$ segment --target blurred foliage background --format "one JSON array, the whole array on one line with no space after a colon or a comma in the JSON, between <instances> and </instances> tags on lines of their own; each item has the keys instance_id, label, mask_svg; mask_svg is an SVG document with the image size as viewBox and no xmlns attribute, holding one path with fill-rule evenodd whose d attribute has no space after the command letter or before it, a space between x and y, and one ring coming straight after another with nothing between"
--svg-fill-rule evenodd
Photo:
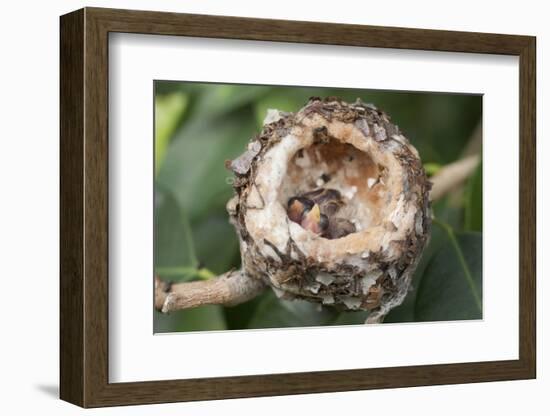
<instances>
[{"instance_id":1,"label":"blurred foliage background","mask_svg":"<svg viewBox=\"0 0 550 416\"><path fill-rule=\"evenodd\" d=\"M372 103L388 113L418 150L428 173L433 174L443 165L455 161L472 149L476 129L481 128L482 98L478 95L469 95L319 88L209 84L165 81L155 81L155 271L161 278L177 282L211 278L230 269L240 267L240 256L235 231L228 221L225 205L234 192L229 182L233 175L223 167L225 160L232 159L243 152L249 140L260 131L267 109L274 108L285 111L297 111L313 96L337 96L351 103L360 97L364 102ZM432 236L414 276L413 289L403 304L390 312L384 322L407 322L480 319L482 315L482 234L482 180L481 164L465 185L433 206L436 221L433 227ZM163 332L354 324L364 323L367 312L338 312L329 307L320 308L306 301L285 301L277 299L270 289L263 294L250 302L233 307L207 306L165 315L155 312L154 332Z\"/></svg>"}]
</instances>

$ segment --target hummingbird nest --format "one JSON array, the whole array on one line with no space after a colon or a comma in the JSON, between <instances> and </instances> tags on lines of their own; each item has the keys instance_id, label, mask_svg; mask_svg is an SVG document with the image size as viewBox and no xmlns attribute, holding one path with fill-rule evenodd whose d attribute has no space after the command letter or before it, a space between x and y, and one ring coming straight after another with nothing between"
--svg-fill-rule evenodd
<instances>
[{"instance_id":1,"label":"hummingbird nest","mask_svg":"<svg viewBox=\"0 0 550 416\"><path fill-rule=\"evenodd\" d=\"M313 98L298 112L290 114L270 109L261 133L250 142L246 151L227 165L235 174L234 186L236 194L226 206L239 237L243 272L251 278L260 279L272 288L278 296L287 299L297 298L350 310L370 310L369 321L376 321L402 302L408 292L413 273L429 237L431 223L429 197L430 187L417 151L383 112L371 105L358 101L351 105L337 98L330 97L325 99Z\"/></svg>"}]
</instances>

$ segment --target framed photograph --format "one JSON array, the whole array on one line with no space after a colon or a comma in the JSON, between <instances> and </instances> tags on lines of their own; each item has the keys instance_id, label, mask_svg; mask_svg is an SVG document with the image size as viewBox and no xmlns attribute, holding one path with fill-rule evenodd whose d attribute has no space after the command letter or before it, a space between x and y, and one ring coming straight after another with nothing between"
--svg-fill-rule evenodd
<instances>
[{"instance_id":1,"label":"framed photograph","mask_svg":"<svg viewBox=\"0 0 550 416\"><path fill-rule=\"evenodd\" d=\"M90 8L61 16L61 269L60 342L61 399L85 407L91 407L524 379L536 377L535 288L535 37Z\"/></svg>"}]
</instances>

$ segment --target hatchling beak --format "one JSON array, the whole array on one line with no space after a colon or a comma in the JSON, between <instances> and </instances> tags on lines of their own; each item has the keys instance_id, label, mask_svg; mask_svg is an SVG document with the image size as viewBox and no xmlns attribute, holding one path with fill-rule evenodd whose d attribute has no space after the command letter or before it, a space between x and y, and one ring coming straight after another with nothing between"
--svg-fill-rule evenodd
<instances>
[{"instance_id":1,"label":"hatchling beak","mask_svg":"<svg viewBox=\"0 0 550 416\"><path fill-rule=\"evenodd\" d=\"M312 209L305 213L301 222L301 226L305 229L310 231L316 234L321 234L327 229L328 225L328 219L325 214L321 214L320 208L318 204L315 204Z\"/></svg>"}]
</instances>

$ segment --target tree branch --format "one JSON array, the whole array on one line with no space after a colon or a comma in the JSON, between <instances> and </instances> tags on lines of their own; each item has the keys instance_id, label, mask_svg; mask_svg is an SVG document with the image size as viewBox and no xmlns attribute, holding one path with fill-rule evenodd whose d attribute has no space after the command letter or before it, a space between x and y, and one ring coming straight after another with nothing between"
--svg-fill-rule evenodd
<instances>
[{"instance_id":1,"label":"tree branch","mask_svg":"<svg viewBox=\"0 0 550 416\"><path fill-rule=\"evenodd\" d=\"M230 271L219 276L208 280L169 284L156 277L155 280L155 308L163 313L167 313L178 310L192 308L204 305L219 305L230 306L242 303L255 297L265 289L266 285L259 279L249 277L244 272L240 271Z\"/></svg>"},{"instance_id":2,"label":"tree branch","mask_svg":"<svg viewBox=\"0 0 550 416\"><path fill-rule=\"evenodd\" d=\"M480 157L477 153L449 164L443 167L433 176L430 179L433 185L430 194L430 199L434 201L443 197L465 181L474 171L479 163Z\"/></svg>"}]
</instances>

